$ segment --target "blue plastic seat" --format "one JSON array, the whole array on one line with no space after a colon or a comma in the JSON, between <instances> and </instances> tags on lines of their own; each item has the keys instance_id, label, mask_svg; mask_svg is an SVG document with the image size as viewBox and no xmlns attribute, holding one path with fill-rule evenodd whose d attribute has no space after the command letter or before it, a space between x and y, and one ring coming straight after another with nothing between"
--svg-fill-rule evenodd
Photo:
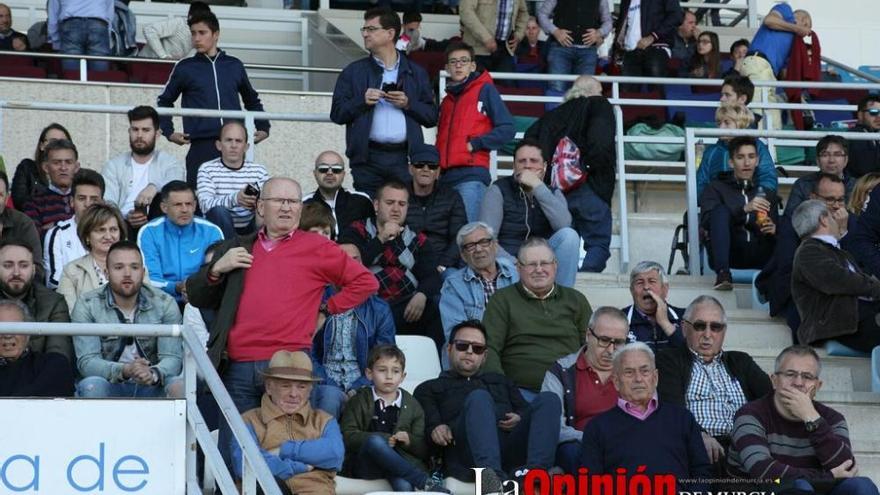
<instances>
[{"instance_id":1,"label":"blue plastic seat","mask_svg":"<svg viewBox=\"0 0 880 495\"><path fill-rule=\"evenodd\" d=\"M861 352L846 346L835 340L828 340L825 344L825 350L829 356L848 357L871 357L868 353Z\"/></svg>"},{"instance_id":2,"label":"blue plastic seat","mask_svg":"<svg viewBox=\"0 0 880 495\"><path fill-rule=\"evenodd\" d=\"M880 393L880 346L873 348L872 354L871 373L872 391L875 393Z\"/></svg>"}]
</instances>

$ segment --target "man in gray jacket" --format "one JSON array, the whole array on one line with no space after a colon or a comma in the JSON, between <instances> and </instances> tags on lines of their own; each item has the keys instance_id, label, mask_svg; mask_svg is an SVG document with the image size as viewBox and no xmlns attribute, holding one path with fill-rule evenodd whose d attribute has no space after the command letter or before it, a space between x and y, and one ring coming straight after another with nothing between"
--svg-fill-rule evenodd
<instances>
[{"instance_id":1,"label":"man in gray jacket","mask_svg":"<svg viewBox=\"0 0 880 495\"><path fill-rule=\"evenodd\" d=\"M130 152L124 153L108 161L102 170L106 185L104 200L118 207L132 230L136 231L151 218L163 215L158 206L152 204L158 198L157 194L165 184L173 180L184 180L184 167L172 156L156 149L159 125L159 116L155 109L149 106L138 106L128 112Z\"/></svg>"},{"instance_id":2,"label":"man in gray jacket","mask_svg":"<svg viewBox=\"0 0 880 495\"><path fill-rule=\"evenodd\" d=\"M556 455L556 464L568 473L574 474L579 466L582 432L587 423L595 416L613 407L617 402L617 391L611 378L613 353L627 343L628 323L625 313L613 307L605 306L594 311L589 321L585 345L576 352L560 358L546 373L540 391L556 393L562 403L561 427Z\"/></svg>"},{"instance_id":3,"label":"man in gray jacket","mask_svg":"<svg viewBox=\"0 0 880 495\"><path fill-rule=\"evenodd\" d=\"M180 339L175 337L75 336L74 341L78 372L84 377L77 385L78 396L88 398L111 397L182 397L182 382L179 378L182 366L182 348ZM133 241L120 241L112 245L107 256L108 284L86 293L78 299L72 315L72 321L77 323L124 324L180 324L181 316L175 300L160 290L143 284L145 270L140 249Z\"/></svg>"}]
</instances>

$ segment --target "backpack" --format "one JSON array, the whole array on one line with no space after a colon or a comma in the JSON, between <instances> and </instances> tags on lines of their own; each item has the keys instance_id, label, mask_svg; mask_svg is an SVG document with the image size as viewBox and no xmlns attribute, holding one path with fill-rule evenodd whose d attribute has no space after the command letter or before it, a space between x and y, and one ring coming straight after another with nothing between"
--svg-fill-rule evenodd
<instances>
[{"instance_id":1,"label":"backpack","mask_svg":"<svg viewBox=\"0 0 880 495\"><path fill-rule=\"evenodd\" d=\"M552 159L550 183L552 187L560 189L564 194L578 187L587 180L587 174L580 165L581 160L580 151L577 145L574 141L567 136L563 136L557 143Z\"/></svg>"}]
</instances>

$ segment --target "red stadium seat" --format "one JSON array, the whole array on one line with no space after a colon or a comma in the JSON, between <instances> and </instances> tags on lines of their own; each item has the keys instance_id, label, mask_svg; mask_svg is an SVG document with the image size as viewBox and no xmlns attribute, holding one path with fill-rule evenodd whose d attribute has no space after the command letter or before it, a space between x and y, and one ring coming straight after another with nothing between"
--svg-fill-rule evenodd
<instances>
[{"instance_id":1,"label":"red stadium seat","mask_svg":"<svg viewBox=\"0 0 880 495\"><path fill-rule=\"evenodd\" d=\"M89 70L87 74L88 81L104 82L129 83L129 77L127 73L123 71L114 70L102 71L93 71ZM63 78L70 80L79 80L80 76L79 70L65 70L63 73Z\"/></svg>"},{"instance_id":2,"label":"red stadium seat","mask_svg":"<svg viewBox=\"0 0 880 495\"><path fill-rule=\"evenodd\" d=\"M520 116L541 117L544 113L544 103L519 102L505 101L509 110L513 115ZM495 84L501 94L516 95L544 96L543 90L539 88L519 88L503 86Z\"/></svg>"},{"instance_id":3,"label":"red stadium seat","mask_svg":"<svg viewBox=\"0 0 880 495\"><path fill-rule=\"evenodd\" d=\"M666 122L666 111L664 107L654 106L622 106L624 126L628 127L640 120L644 120L654 118L661 123ZM650 92L634 92L620 91L620 97L623 99L634 99L661 100L664 98L658 89Z\"/></svg>"},{"instance_id":4,"label":"red stadium seat","mask_svg":"<svg viewBox=\"0 0 880 495\"><path fill-rule=\"evenodd\" d=\"M174 66L173 64L167 64L144 62L132 62L127 64L127 72L129 73L131 82L146 84L160 84L164 85L167 81Z\"/></svg>"},{"instance_id":5,"label":"red stadium seat","mask_svg":"<svg viewBox=\"0 0 880 495\"><path fill-rule=\"evenodd\" d=\"M10 77L33 78L45 79L47 76L46 70L42 68L31 66L0 66L0 77Z\"/></svg>"},{"instance_id":6,"label":"red stadium seat","mask_svg":"<svg viewBox=\"0 0 880 495\"><path fill-rule=\"evenodd\" d=\"M445 67L446 57L444 52L435 52L417 51L407 55L410 60L423 68L427 73L430 80L435 81L439 76L439 72Z\"/></svg>"},{"instance_id":7,"label":"red stadium seat","mask_svg":"<svg viewBox=\"0 0 880 495\"><path fill-rule=\"evenodd\" d=\"M35 66L33 57L24 56L4 55L0 55L0 67L19 66Z\"/></svg>"}]
</instances>

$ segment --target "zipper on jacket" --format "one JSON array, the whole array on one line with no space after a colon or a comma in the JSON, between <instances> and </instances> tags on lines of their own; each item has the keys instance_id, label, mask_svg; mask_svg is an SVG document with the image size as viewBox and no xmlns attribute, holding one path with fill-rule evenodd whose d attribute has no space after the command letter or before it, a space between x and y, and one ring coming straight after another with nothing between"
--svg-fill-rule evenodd
<instances>
[{"instance_id":1,"label":"zipper on jacket","mask_svg":"<svg viewBox=\"0 0 880 495\"><path fill-rule=\"evenodd\" d=\"M751 241L749 228L748 227L750 213L746 213L744 229L746 232L747 237L746 239L747 243ZM744 188L740 190L743 196L745 201L745 205L749 203L749 199Z\"/></svg>"},{"instance_id":2,"label":"zipper on jacket","mask_svg":"<svg viewBox=\"0 0 880 495\"><path fill-rule=\"evenodd\" d=\"M217 101L217 109L222 111L221 104L219 88L219 85L216 68L216 61L219 59L220 53L219 51L213 60L209 57L206 56L211 63L213 72L215 89ZM224 120L221 116L220 120L221 126L224 124Z\"/></svg>"}]
</instances>

